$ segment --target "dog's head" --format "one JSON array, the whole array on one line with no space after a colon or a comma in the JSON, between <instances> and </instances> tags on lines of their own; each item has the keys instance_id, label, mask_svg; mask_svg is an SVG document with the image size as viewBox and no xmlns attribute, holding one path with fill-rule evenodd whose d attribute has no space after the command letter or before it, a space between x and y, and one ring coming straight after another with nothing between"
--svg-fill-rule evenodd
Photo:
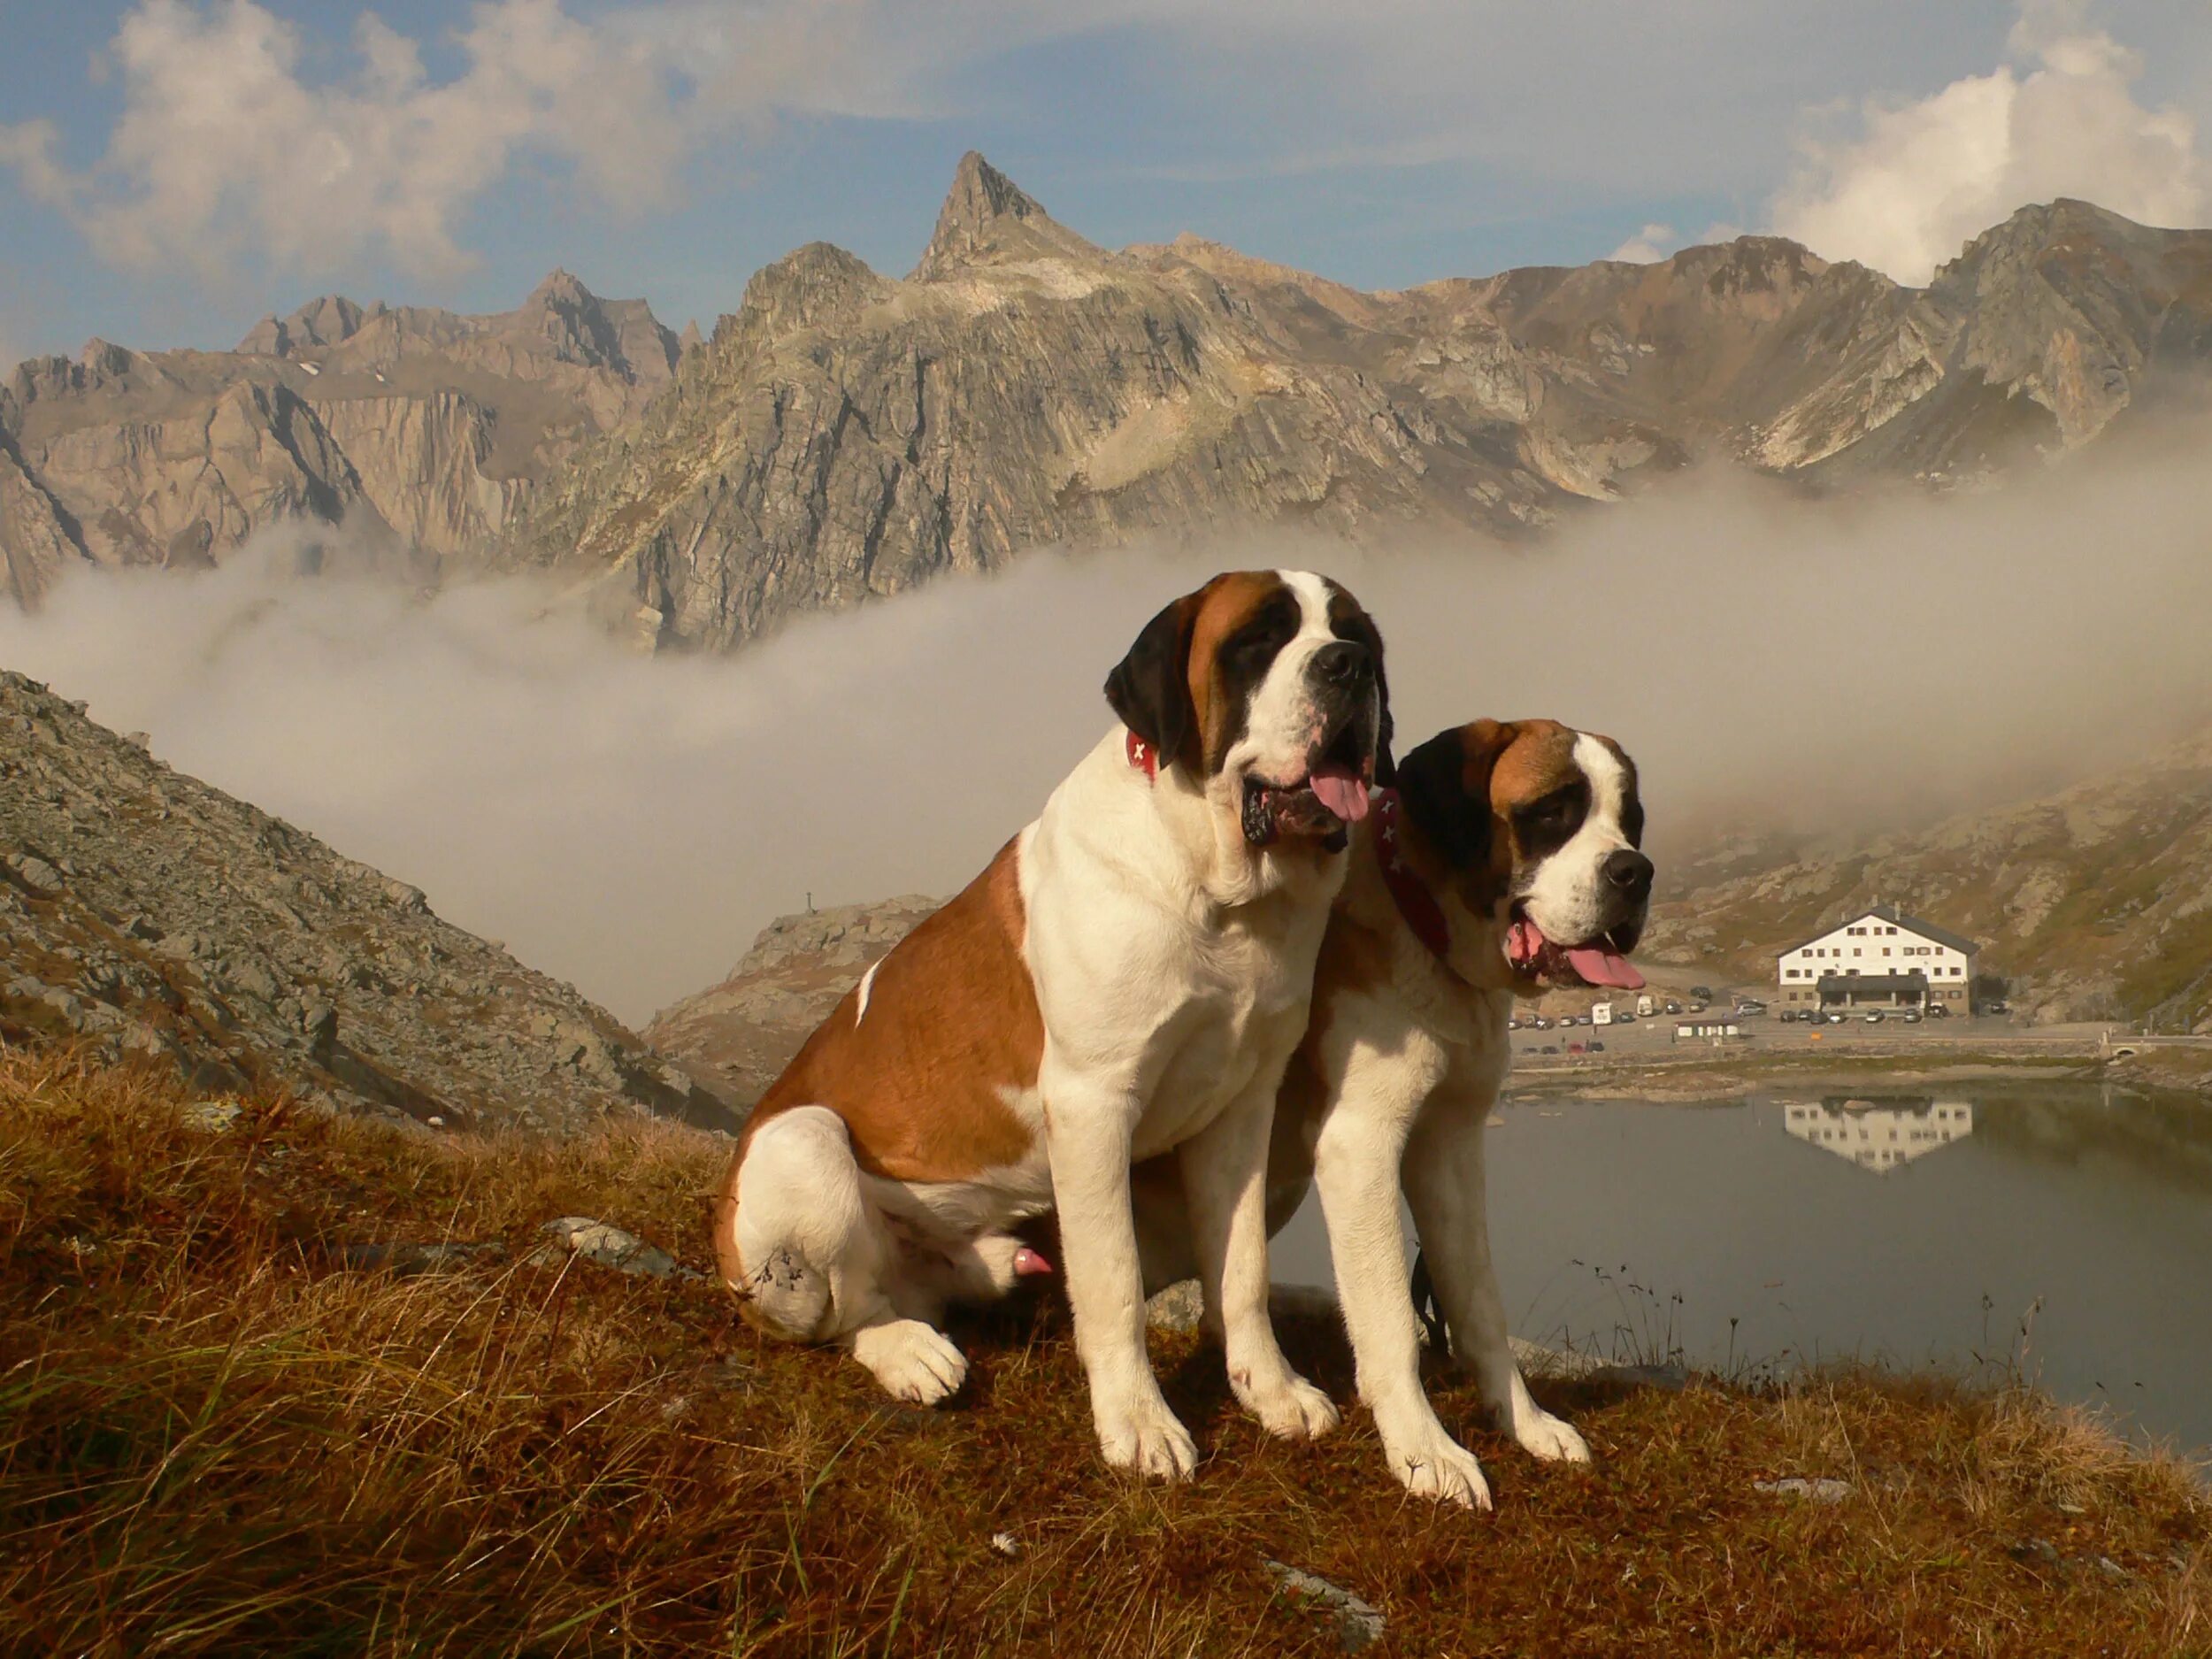
<instances>
[{"instance_id":1,"label":"dog's head","mask_svg":"<svg viewBox=\"0 0 2212 1659\"><path fill-rule=\"evenodd\" d=\"M1295 844L1340 851L1349 826L1365 816L1379 757L1386 772L1390 730L1381 640L1371 620L1348 591L1326 578L1295 570L1225 572L1164 608L1148 623L1106 681L1105 695L1119 718L1166 765L1180 766L1211 801L1234 815L1246 842L1255 849Z\"/></svg>"},{"instance_id":2,"label":"dog's head","mask_svg":"<svg viewBox=\"0 0 2212 1659\"><path fill-rule=\"evenodd\" d=\"M1441 733L1409 754L1396 770L1405 816L1444 872L1440 886L1475 918L1494 923L1466 947L1479 954L1465 962L1455 944L1453 965L1476 983L1534 993L1550 986L1640 987L1643 979L1626 960L1644 931L1655 867L1640 849L1645 822L1634 764L1614 741L1542 719L1507 723L1482 720Z\"/></svg>"}]
</instances>

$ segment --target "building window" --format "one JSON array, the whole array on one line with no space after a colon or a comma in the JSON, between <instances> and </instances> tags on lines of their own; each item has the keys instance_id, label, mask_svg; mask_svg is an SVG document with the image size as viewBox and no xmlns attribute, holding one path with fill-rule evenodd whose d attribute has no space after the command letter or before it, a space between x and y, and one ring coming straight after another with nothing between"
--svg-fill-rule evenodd
<instances>
[{"instance_id":1,"label":"building window","mask_svg":"<svg viewBox=\"0 0 2212 1659\"><path fill-rule=\"evenodd\" d=\"M1883 955L1887 957L1893 954L1892 948L1886 946L1883 949Z\"/></svg>"},{"instance_id":2,"label":"building window","mask_svg":"<svg viewBox=\"0 0 2212 1659\"><path fill-rule=\"evenodd\" d=\"M1855 958L1863 955L1863 950L1859 948L1854 946L1852 953Z\"/></svg>"}]
</instances>

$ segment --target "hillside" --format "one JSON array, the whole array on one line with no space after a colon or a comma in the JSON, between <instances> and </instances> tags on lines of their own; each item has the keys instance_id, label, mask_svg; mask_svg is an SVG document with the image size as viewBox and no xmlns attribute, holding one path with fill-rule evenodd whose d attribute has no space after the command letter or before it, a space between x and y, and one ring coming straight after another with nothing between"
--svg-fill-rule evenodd
<instances>
[{"instance_id":1,"label":"hillside","mask_svg":"<svg viewBox=\"0 0 2212 1659\"><path fill-rule=\"evenodd\" d=\"M845 906L780 917L765 927L725 979L658 1012L645 1030L646 1040L736 1107L753 1104L858 978L939 905L937 899L910 895L871 905Z\"/></svg>"},{"instance_id":2,"label":"hillside","mask_svg":"<svg viewBox=\"0 0 2212 1659\"><path fill-rule=\"evenodd\" d=\"M1064 1306L1051 1294L955 1326L972 1365L961 1402L940 1411L895 1408L848 1358L763 1340L707 1282L707 1194L727 1145L682 1125L623 1117L568 1139L430 1137L250 1098L224 1131L179 1079L75 1065L0 1045L0 1129L13 1201L0 1207L0 1341L10 1386L0 1424L0 1650L12 1654L1049 1655L1540 1654L1738 1655L1956 1653L2158 1659L2200 1651L2212 1613L2212 1517L2192 1475L2021 1389L1839 1371L1777 1384L1666 1372L1674 1387L1538 1374L1537 1396L1571 1416L1597 1454L1586 1467L1540 1466L1484 1426L1474 1386L1441 1373L1429 1382L1443 1418L1479 1449L1498 1498L1490 1517L1410 1502L1387 1476L1366 1413L1315 1446L1270 1441L1229 1399L1217 1356L1194 1333L1151 1333L1164 1389L1207 1454L1187 1486L1141 1486L1101 1465ZM599 1217L672 1250L674 1271L625 1272L542 1245L547 1217ZM1333 1320L1284 1320L1291 1357L1340 1400L1352 1399L1351 1359Z\"/></svg>"},{"instance_id":3,"label":"hillside","mask_svg":"<svg viewBox=\"0 0 2212 1659\"><path fill-rule=\"evenodd\" d=\"M2149 230L2081 202L2027 208L1976 240L1922 292L1771 237L1693 249L1651 266L1601 261L1366 295L1192 237L1110 252L1067 228L979 155L963 159L924 257L903 280L879 274L841 249L812 243L765 269L639 421L580 450L516 521L511 557L584 582L615 615L664 643L728 647L795 613L890 595L942 572L988 569L1044 543L1106 544L1240 522L1287 520L1374 541L1415 517L1522 540L1586 502L1614 499L1646 473L1716 456L1832 488L1882 477L1952 484L1984 477L2013 458L2075 449L2212 365L2212 233Z\"/></svg>"},{"instance_id":4,"label":"hillside","mask_svg":"<svg viewBox=\"0 0 2212 1659\"><path fill-rule=\"evenodd\" d=\"M480 316L324 296L283 319L265 318L232 351L132 350L96 339L77 357L27 359L0 388L0 573L16 601L33 604L73 565L195 568L222 561L256 530L286 521L348 527L419 573L483 554L538 481L587 439L632 419L671 378L680 346L641 301L602 301L569 273L557 270L513 311Z\"/></svg>"},{"instance_id":5,"label":"hillside","mask_svg":"<svg viewBox=\"0 0 2212 1659\"><path fill-rule=\"evenodd\" d=\"M2212 731L2147 759L2039 799L1955 817L1923 832L1863 839L1854 845L1751 841L1718 847L1701 862L1668 871L1669 892L1656 906L1642 953L1664 964L1717 964L1750 982L1770 982L1779 949L1872 902L1890 902L1984 943L1980 968L2010 981L2016 1010L2039 1020L2154 1020L2160 1031L2212 1033Z\"/></svg>"},{"instance_id":6,"label":"hillside","mask_svg":"<svg viewBox=\"0 0 2212 1659\"><path fill-rule=\"evenodd\" d=\"M501 948L437 918L420 891L336 853L316 839L170 768L29 680L0 671L0 1041L63 1036L111 1059L147 1058L172 1065L203 1091L280 1090L346 1111L439 1127L578 1129L604 1114L657 1110L714 1127L734 1126L729 1110L573 988L525 967Z\"/></svg>"}]
</instances>

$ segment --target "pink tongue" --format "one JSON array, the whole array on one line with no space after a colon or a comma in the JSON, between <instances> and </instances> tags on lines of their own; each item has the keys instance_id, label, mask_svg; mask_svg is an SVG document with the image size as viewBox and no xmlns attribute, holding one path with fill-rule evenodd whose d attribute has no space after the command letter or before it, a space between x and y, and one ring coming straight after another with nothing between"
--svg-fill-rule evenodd
<instances>
[{"instance_id":1,"label":"pink tongue","mask_svg":"<svg viewBox=\"0 0 2212 1659\"><path fill-rule=\"evenodd\" d=\"M1369 791L1367 783L1349 772L1316 771L1308 780L1315 795L1333 814L1348 823L1356 823L1366 817L1369 808Z\"/></svg>"},{"instance_id":2,"label":"pink tongue","mask_svg":"<svg viewBox=\"0 0 2212 1659\"><path fill-rule=\"evenodd\" d=\"M1609 950L1586 947L1564 950L1563 954L1575 972L1591 985L1625 989L1640 989L1647 984L1645 979L1624 956Z\"/></svg>"},{"instance_id":3,"label":"pink tongue","mask_svg":"<svg viewBox=\"0 0 2212 1659\"><path fill-rule=\"evenodd\" d=\"M1017 1277L1048 1275L1054 1271L1049 1262L1033 1248L1025 1245L1018 1248L1013 1261L1013 1269Z\"/></svg>"}]
</instances>

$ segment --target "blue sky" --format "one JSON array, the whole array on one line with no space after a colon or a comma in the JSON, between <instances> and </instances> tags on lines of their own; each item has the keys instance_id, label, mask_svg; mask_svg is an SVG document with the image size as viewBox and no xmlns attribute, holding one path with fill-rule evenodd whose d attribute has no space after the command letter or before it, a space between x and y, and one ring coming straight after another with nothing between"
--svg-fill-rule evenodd
<instances>
[{"instance_id":1,"label":"blue sky","mask_svg":"<svg viewBox=\"0 0 2212 1659\"><path fill-rule=\"evenodd\" d=\"M260 315L326 291L487 311L511 305L557 263L607 295L643 295L672 325L729 309L751 270L808 239L831 240L897 273L918 256L957 156L979 147L1069 225L1110 246L1194 231L1367 288L1609 255L1650 256L1707 234L1775 227L1916 281L1968 235L2029 198L2085 194L2140 217L2212 222L2212 0L1586 0L1575 4L1337 1L942 0L490 0L472 6L419 0L138 0L133 4L0 0L0 357L76 349L91 334L142 345L229 345Z\"/></svg>"}]
</instances>

